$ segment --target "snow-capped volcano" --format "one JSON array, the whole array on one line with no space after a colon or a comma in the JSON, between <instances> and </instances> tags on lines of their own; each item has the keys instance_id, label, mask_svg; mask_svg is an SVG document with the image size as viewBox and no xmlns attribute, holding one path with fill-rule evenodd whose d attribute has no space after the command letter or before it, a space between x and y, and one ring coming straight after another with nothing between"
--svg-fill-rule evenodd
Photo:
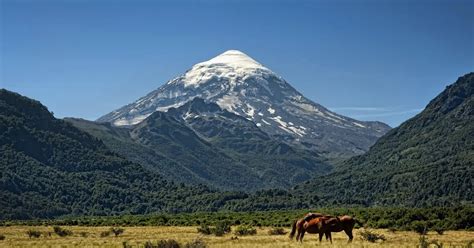
<instances>
[{"instance_id":1,"label":"snow-capped volcano","mask_svg":"<svg viewBox=\"0 0 474 248\"><path fill-rule=\"evenodd\" d=\"M339 115L306 98L283 79L261 64L242 52L235 50L229 50L209 60L194 65L191 69L133 103L127 105L98 119L99 122L110 122L117 126L133 125L139 123L156 111L166 111L170 108L180 106L197 97L216 103L222 108L251 120L262 130L287 142L300 145L323 152L352 155L364 152L374 143L376 139L389 130L388 126L379 122L363 122Z\"/></svg>"}]
</instances>

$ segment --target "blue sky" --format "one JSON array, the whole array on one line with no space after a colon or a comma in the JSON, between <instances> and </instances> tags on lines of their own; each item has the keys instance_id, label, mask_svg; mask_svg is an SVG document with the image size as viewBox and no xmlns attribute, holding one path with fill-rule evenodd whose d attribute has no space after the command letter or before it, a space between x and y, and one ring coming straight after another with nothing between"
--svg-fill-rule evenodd
<instances>
[{"instance_id":1,"label":"blue sky","mask_svg":"<svg viewBox=\"0 0 474 248\"><path fill-rule=\"evenodd\" d=\"M280 75L307 97L339 113L363 120L379 120L395 126L419 112L434 97L458 77L474 70L474 1L291 1L183 1L67 0L59 1L21 0L1 0L0 86L39 100L59 117L72 116L93 120L148 93L191 67L195 63L206 60L229 49L241 50Z\"/></svg>"}]
</instances>

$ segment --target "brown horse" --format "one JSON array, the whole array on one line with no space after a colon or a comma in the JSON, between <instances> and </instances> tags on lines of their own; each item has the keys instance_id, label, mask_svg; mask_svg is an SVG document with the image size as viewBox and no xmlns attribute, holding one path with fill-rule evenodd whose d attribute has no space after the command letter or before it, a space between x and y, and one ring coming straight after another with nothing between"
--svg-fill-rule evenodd
<instances>
[{"instance_id":1,"label":"brown horse","mask_svg":"<svg viewBox=\"0 0 474 248\"><path fill-rule=\"evenodd\" d=\"M323 240L322 239L322 234L326 235L326 239L329 239L332 244L332 237L331 232L339 232L344 231L349 238L349 242L353 241L353 237L352 230L356 223L362 226L362 223L355 219L350 216L344 215L346 216L334 217L330 216L314 217L308 221L304 221L305 218L299 220L294 222L292 230L290 234L291 239L294 235L296 229L298 232L297 238L301 243L305 232L312 233L319 233L319 241Z\"/></svg>"},{"instance_id":2,"label":"brown horse","mask_svg":"<svg viewBox=\"0 0 474 248\"><path fill-rule=\"evenodd\" d=\"M309 213L304 216L304 217L293 222L292 229L289 236L292 240L297 230L296 240L302 242L302 238L304 237L304 233L303 230L305 230L304 225L306 223L314 219L324 217L328 218L333 216L329 216L319 213ZM312 227L312 230L307 233L321 233L318 231L319 232L314 232ZM326 234L326 239L328 239L330 235L330 232L328 236L328 234ZM322 232L320 235L320 241L322 238Z\"/></svg>"}]
</instances>

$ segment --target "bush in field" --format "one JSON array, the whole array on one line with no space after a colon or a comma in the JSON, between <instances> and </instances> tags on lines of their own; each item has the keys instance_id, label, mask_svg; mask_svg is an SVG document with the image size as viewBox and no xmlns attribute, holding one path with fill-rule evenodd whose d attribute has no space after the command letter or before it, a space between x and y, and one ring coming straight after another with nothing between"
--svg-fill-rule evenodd
<instances>
[{"instance_id":1,"label":"bush in field","mask_svg":"<svg viewBox=\"0 0 474 248\"><path fill-rule=\"evenodd\" d=\"M41 236L41 232L37 230L29 229L31 230L29 230L26 232L30 239L31 238L39 238Z\"/></svg>"},{"instance_id":2,"label":"bush in field","mask_svg":"<svg viewBox=\"0 0 474 248\"><path fill-rule=\"evenodd\" d=\"M284 228L273 228L268 231L269 235L285 235L287 233Z\"/></svg>"},{"instance_id":3,"label":"bush in field","mask_svg":"<svg viewBox=\"0 0 474 248\"><path fill-rule=\"evenodd\" d=\"M1 234L0 235L0 240L5 240L5 236Z\"/></svg>"},{"instance_id":4,"label":"bush in field","mask_svg":"<svg viewBox=\"0 0 474 248\"><path fill-rule=\"evenodd\" d=\"M421 235L427 234L428 230L426 223L423 221L413 221L411 225L411 230L412 230Z\"/></svg>"},{"instance_id":5,"label":"bush in field","mask_svg":"<svg viewBox=\"0 0 474 248\"><path fill-rule=\"evenodd\" d=\"M106 237L110 236L111 233L110 230L105 230L107 231L104 231L100 233L100 237Z\"/></svg>"},{"instance_id":6,"label":"bush in field","mask_svg":"<svg viewBox=\"0 0 474 248\"><path fill-rule=\"evenodd\" d=\"M438 234L441 235L445 234L444 233L445 229L441 227L436 227L432 229Z\"/></svg>"},{"instance_id":7,"label":"bush in field","mask_svg":"<svg viewBox=\"0 0 474 248\"><path fill-rule=\"evenodd\" d=\"M61 237L63 237L68 236L73 234L73 232L69 230L65 229L62 228L58 226L54 226L53 229L56 234Z\"/></svg>"},{"instance_id":8,"label":"bush in field","mask_svg":"<svg viewBox=\"0 0 474 248\"><path fill-rule=\"evenodd\" d=\"M210 235L212 233L211 230L211 229L207 224L203 223L202 223L200 227L197 228L198 233L203 233L201 234Z\"/></svg>"},{"instance_id":9,"label":"bush in field","mask_svg":"<svg viewBox=\"0 0 474 248\"><path fill-rule=\"evenodd\" d=\"M244 236L247 235L253 235L257 234L257 230L254 228L250 226L242 225L244 226L239 226L235 232L236 235Z\"/></svg>"},{"instance_id":10,"label":"bush in field","mask_svg":"<svg viewBox=\"0 0 474 248\"><path fill-rule=\"evenodd\" d=\"M120 235L124 232L124 229L123 228L115 227L111 227L110 230L110 232L114 234L115 236L116 237Z\"/></svg>"},{"instance_id":11,"label":"bush in field","mask_svg":"<svg viewBox=\"0 0 474 248\"><path fill-rule=\"evenodd\" d=\"M215 227L210 227L206 224L201 224L201 226L197 228L197 231L200 233L207 235L213 234L217 236L222 236L227 233L231 232L231 227L229 222L225 221L220 221L222 222L218 222Z\"/></svg>"},{"instance_id":12,"label":"bush in field","mask_svg":"<svg viewBox=\"0 0 474 248\"><path fill-rule=\"evenodd\" d=\"M187 248L207 248L207 247L206 243L202 240L201 239L197 239L188 243L183 247Z\"/></svg>"},{"instance_id":13,"label":"bush in field","mask_svg":"<svg viewBox=\"0 0 474 248\"><path fill-rule=\"evenodd\" d=\"M88 237L88 233L83 231L84 232L81 232L79 233L81 237Z\"/></svg>"},{"instance_id":14,"label":"bush in field","mask_svg":"<svg viewBox=\"0 0 474 248\"><path fill-rule=\"evenodd\" d=\"M381 234L374 233L368 230L364 230L364 231L359 232L359 235L361 235L362 239L371 242L375 242L379 240L384 241L386 240L385 236Z\"/></svg>"},{"instance_id":15,"label":"bush in field","mask_svg":"<svg viewBox=\"0 0 474 248\"><path fill-rule=\"evenodd\" d=\"M211 229L211 232L217 236L223 236L224 234L232 232L231 231L231 226L229 222L225 221L222 221L217 223L214 229Z\"/></svg>"}]
</instances>

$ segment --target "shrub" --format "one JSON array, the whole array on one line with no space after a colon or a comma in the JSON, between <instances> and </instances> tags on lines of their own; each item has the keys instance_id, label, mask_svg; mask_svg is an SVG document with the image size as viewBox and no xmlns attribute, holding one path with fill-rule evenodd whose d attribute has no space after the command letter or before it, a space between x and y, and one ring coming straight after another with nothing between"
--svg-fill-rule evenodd
<instances>
[{"instance_id":1,"label":"shrub","mask_svg":"<svg viewBox=\"0 0 474 248\"><path fill-rule=\"evenodd\" d=\"M269 235L285 235L287 233L284 228L273 228L268 231Z\"/></svg>"},{"instance_id":2,"label":"shrub","mask_svg":"<svg viewBox=\"0 0 474 248\"><path fill-rule=\"evenodd\" d=\"M124 229L123 228L115 227L111 227L110 230L110 232L114 234L115 236L116 237L120 235L124 232Z\"/></svg>"},{"instance_id":3,"label":"shrub","mask_svg":"<svg viewBox=\"0 0 474 248\"><path fill-rule=\"evenodd\" d=\"M111 233L110 230L105 230L107 231L104 231L100 233L100 237L106 237L110 236Z\"/></svg>"},{"instance_id":4,"label":"shrub","mask_svg":"<svg viewBox=\"0 0 474 248\"><path fill-rule=\"evenodd\" d=\"M437 234L442 235L444 234L445 229L441 227L435 227L434 230Z\"/></svg>"},{"instance_id":5,"label":"shrub","mask_svg":"<svg viewBox=\"0 0 474 248\"><path fill-rule=\"evenodd\" d=\"M255 235L257 232L258 231L254 228L250 226L247 226L243 225L245 226L239 226L235 232L236 235L244 236L245 235Z\"/></svg>"},{"instance_id":6,"label":"shrub","mask_svg":"<svg viewBox=\"0 0 474 248\"><path fill-rule=\"evenodd\" d=\"M371 242L375 242L379 240L384 241L386 240L385 236L381 234L374 233L368 230L364 230L359 233L361 235L362 239Z\"/></svg>"},{"instance_id":7,"label":"shrub","mask_svg":"<svg viewBox=\"0 0 474 248\"><path fill-rule=\"evenodd\" d=\"M218 222L215 228L210 230L212 231L211 232L215 234L217 236L222 236L227 233L230 233L231 231L231 227L229 223L230 222L224 221L220 222Z\"/></svg>"},{"instance_id":8,"label":"shrub","mask_svg":"<svg viewBox=\"0 0 474 248\"><path fill-rule=\"evenodd\" d=\"M422 221L413 221L411 225L411 230L412 230L421 235L427 234L428 230L426 223Z\"/></svg>"},{"instance_id":9,"label":"shrub","mask_svg":"<svg viewBox=\"0 0 474 248\"><path fill-rule=\"evenodd\" d=\"M215 227L210 227L206 224L201 224L201 227L198 227L197 230L200 233L207 235L213 234L217 236L222 236L227 233L231 232L231 227L229 223L229 222L224 221L222 222L218 222Z\"/></svg>"},{"instance_id":10,"label":"shrub","mask_svg":"<svg viewBox=\"0 0 474 248\"><path fill-rule=\"evenodd\" d=\"M185 247L186 248L207 248L207 244L202 240L201 239L197 239L193 241L186 244Z\"/></svg>"},{"instance_id":11,"label":"shrub","mask_svg":"<svg viewBox=\"0 0 474 248\"><path fill-rule=\"evenodd\" d=\"M200 227L197 228L198 233L203 233L201 234L210 235L212 233L211 230L211 229L207 224L203 223L202 223Z\"/></svg>"},{"instance_id":12,"label":"shrub","mask_svg":"<svg viewBox=\"0 0 474 248\"><path fill-rule=\"evenodd\" d=\"M53 229L56 234L61 237L63 237L68 236L73 234L73 232L69 230L65 229L62 228L58 226L54 226Z\"/></svg>"},{"instance_id":13,"label":"shrub","mask_svg":"<svg viewBox=\"0 0 474 248\"><path fill-rule=\"evenodd\" d=\"M5 240L5 236L1 234L0 235L0 240Z\"/></svg>"},{"instance_id":14,"label":"shrub","mask_svg":"<svg viewBox=\"0 0 474 248\"><path fill-rule=\"evenodd\" d=\"M41 236L41 232L37 230L29 229L31 230L29 230L26 232L30 239L31 238L39 238Z\"/></svg>"}]
</instances>

